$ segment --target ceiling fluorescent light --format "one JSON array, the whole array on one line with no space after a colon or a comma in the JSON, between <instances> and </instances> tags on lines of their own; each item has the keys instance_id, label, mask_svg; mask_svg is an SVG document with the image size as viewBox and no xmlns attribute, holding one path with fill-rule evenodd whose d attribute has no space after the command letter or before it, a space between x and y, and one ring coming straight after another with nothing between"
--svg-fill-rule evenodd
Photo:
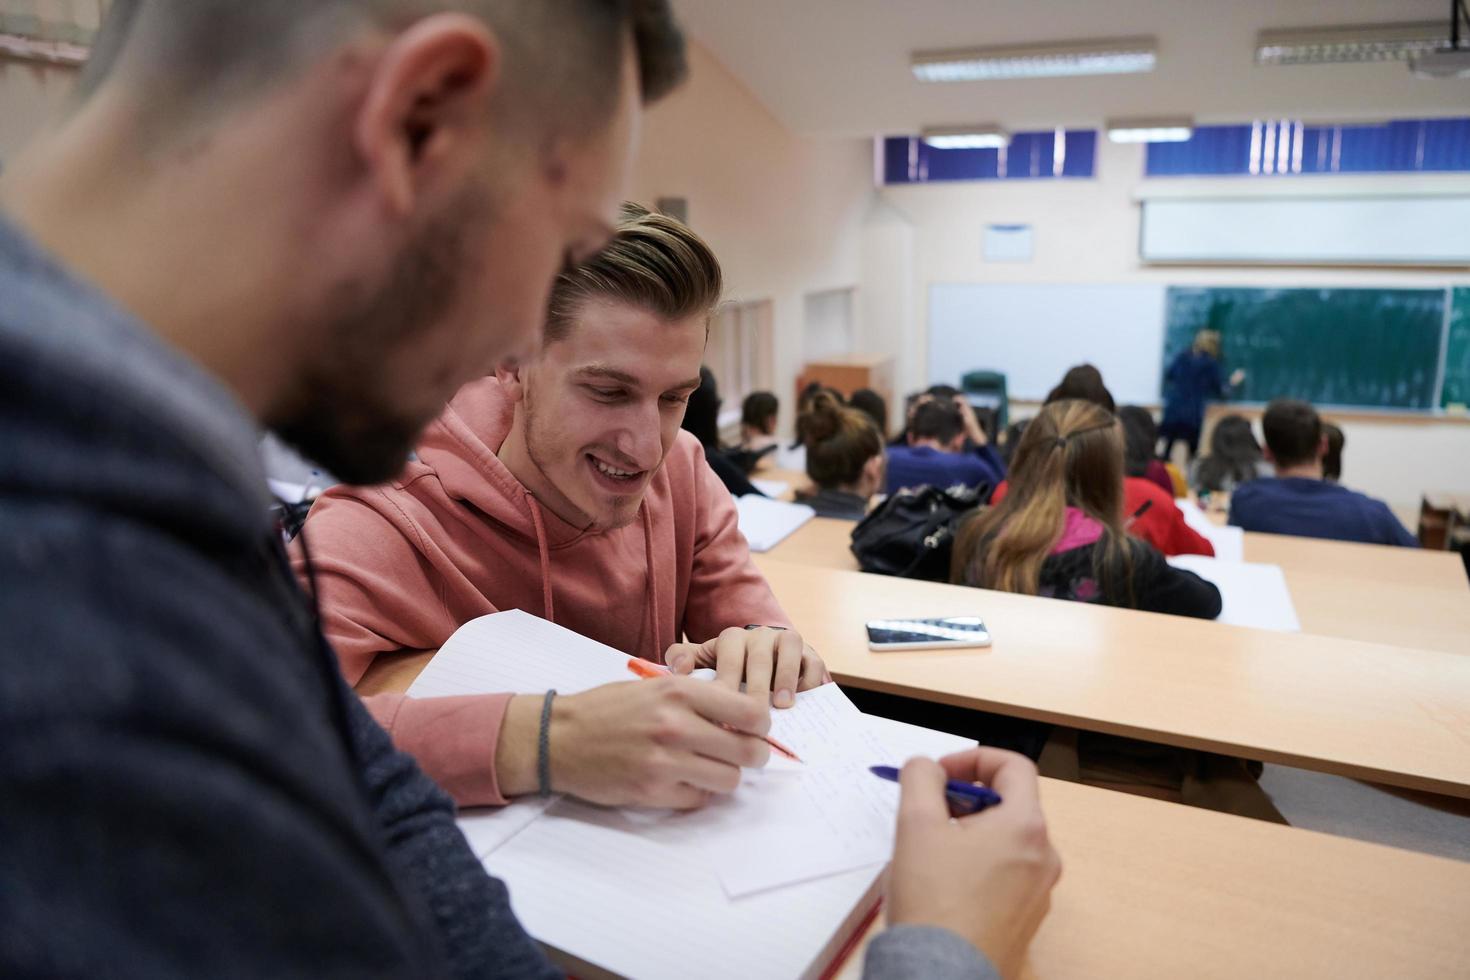
<instances>
[{"instance_id":1,"label":"ceiling fluorescent light","mask_svg":"<svg viewBox=\"0 0 1470 980\"><path fill-rule=\"evenodd\" d=\"M1258 64L1277 65L1378 62L1409 59L1419 55L1449 47L1449 26L1442 22L1419 22L1322 28L1262 31L1257 37L1256 60Z\"/></svg>"},{"instance_id":2,"label":"ceiling fluorescent light","mask_svg":"<svg viewBox=\"0 0 1470 980\"><path fill-rule=\"evenodd\" d=\"M1155 118L1151 119L1127 119L1111 120L1106 123L1107 136L1113 143L1128 143L1180 142L1190 140L1193 134L1193 120L1189 118Z\"/></svg>"},{"instance_id":3,"label":"ceiling fluorescent light","mask_svg":"<svg viewBox=\"0 0 1470 980\"><path fill-rule=\"evenodd\" d=\"M1009 133L995 125L983 126L943 127L925 128L920 137L923 142L936 149L999 149L1009 145Z\"/></svg>"},{"instance_id":4,"label":"ceiling fluorescent light","mask_svg":"<svg viewBox=\"0 0 1470 980\"><path fill-rule=\"evenodd\" d=\"M910 65L915 78L922 82L952 82L1148 72L1154 69L1157 59L1157 41L1150 36L1123 39L1072 43L1029 45L942 51L915 52Z\"/></svg>"},{"instance_id":5,"label":"ceiling fluorescent light","mask_svg":"<svg viewBox=\"0 0 1470 980\"><path fill-rule=\"evenodd\" d=\"M1470 47L1457 50L1440 50L1419 55L1411 59L1410 66L1414 75L1421 78L1434 79L1457 78L1470 78Z\"/></svg>"},{"instance_id":6,"label":"ceiling fluorescent light","mask_svg":"<svg viewBox=\"0 0 1470 980\"><path fill-rule=\"evenodd\" d=\"M66 41L48 41L7 33L0 33L0 58L8 57L20 60L75 66L83 64L88 57L89 49Z\"/></svg>"}]
</instances>

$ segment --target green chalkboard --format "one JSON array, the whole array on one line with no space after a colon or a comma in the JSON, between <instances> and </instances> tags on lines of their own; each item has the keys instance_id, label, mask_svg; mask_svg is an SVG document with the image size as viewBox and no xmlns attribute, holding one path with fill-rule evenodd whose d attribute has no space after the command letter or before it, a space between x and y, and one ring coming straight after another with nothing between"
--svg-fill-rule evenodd
<instances>
[{"instance_id":1,"label":"green chalkboard","mask_svg":"<svg viewBox=\"0 0 1470 980\"><path fill-rule=\"evenodd\" d=\"M1452 290L1452 298L1446 354L1442 401L1443 406L1470 404L1470 288L1457 288Z\"/></svg>"},{"instance_id":2,"label":"green chalkboard","mask_svg":"<svg viewBox=\"0 0 1470 980\"><path fill-rule=\"evenodd\" d=\"M1295 397L1323 405L1416 409L1437 409L1436 388L1447 292L1442 289L1277 289L1172 287L1167 290L1164 365L1189 346L1197 330L1208 326L1221 332L1225 371L1246 370L1246 382L1234 395L1236 400L1262 402L1278 397Z\"/></svg>"}]
</instances>

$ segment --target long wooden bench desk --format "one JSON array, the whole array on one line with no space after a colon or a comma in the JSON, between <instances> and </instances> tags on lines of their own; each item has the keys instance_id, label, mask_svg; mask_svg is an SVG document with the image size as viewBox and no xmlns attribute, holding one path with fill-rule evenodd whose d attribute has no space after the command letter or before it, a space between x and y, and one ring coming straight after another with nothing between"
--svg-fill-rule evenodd
<instances>
[{"instance_id":1,"label":"long wooden bench desk","mask_svg":"<svg viewBox=\"0 0 1470 980\"><path fill-rule=\"evenodd\" d=\"M1283 570L1303 632L1408 647L1470 654L1470 585L1458 554L1264 534L1245 534L1245 561L1280 565ZM816 517L768 552L763 558L834 569L857 570L849 548L852 522Z\"/></svg>"},{"instance_id":2,"label":"long wooden bench desk","mask_svg":"<svg viewBox=\"0 0 1470 980\"><path fill-rule=\"evenodd\" d=\"M1470 798L1470 656L1393 647L1312 635L1268 632L1184 618L800 565L757 555L757 562L799 630L819 650L836 680L856 687L1456 796ZM869 619L960 615L981 615L995 638L989 649L871 653L862 626Z\"/></svg>"},{"instance_id":3,"label":"long wooden bench desk","mask_svg":"<svg viewBox=\"0 0 1470 980\"><path fill-rule=\"evenodd\" d=\"M1052 909L1031 947L1027 976L1049 980L1125 977L1154 980L1272 976L1330 980L1347 976L1432 978L1470 975L1470 931L1465 928L1464 910L1470 906L1470 864L1438 858L1055 780L1042 779L1042 797L1050 832L1064 862L1064 874L1053 894ZM432 654L427 652L381 658L358 686L359 693L403 692ZM857 978L861 969L861 949L847 963L841 977Z\"/></svg>"}]
</instances>

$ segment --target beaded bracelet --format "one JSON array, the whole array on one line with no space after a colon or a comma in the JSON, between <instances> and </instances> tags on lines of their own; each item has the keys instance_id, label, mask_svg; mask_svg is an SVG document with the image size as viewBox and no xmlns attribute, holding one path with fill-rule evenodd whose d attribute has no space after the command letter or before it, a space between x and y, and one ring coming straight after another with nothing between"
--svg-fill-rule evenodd
<instances>
[{"instance_id":1,"label":"beaded bracelet","mask_svg":"<svg viewBox=\"0 0 1470 980\"><path fill-rule=\"evenodd\" d=\"M546 691L543 703L539 730L537 767L540 798L547 798L552 794L550 768L549 743L549 732L553 700L557 693L555 689Z\"/></svg>"}]
</instances>

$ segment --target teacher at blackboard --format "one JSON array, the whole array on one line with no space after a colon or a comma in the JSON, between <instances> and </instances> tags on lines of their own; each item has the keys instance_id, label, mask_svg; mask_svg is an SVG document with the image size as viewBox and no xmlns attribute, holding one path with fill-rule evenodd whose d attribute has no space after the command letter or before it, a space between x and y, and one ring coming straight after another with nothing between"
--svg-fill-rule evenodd
<instances>
[{"instance_id":1,"label":"teacher at blackboard","mask_svg":"<svg viewBox=\"0 0 1470 980\"><path fill-rule=\"evenodd\" d=\"M1228 388L1224 380L1220 360L1220 334L1217 330L1203 329L1196 333L1191 349L1182 352L1172 361L1165 374L1163 415L1158 434L1163 442L1162 458L1169 459L1176 442L1182 441L1187 445L1190 461L1197 454L1206 400L1224 398L1230 389L1239 386L1245 378L1244 370L1237 370L1230 375Z\"/></svg>"}]
</instances>

